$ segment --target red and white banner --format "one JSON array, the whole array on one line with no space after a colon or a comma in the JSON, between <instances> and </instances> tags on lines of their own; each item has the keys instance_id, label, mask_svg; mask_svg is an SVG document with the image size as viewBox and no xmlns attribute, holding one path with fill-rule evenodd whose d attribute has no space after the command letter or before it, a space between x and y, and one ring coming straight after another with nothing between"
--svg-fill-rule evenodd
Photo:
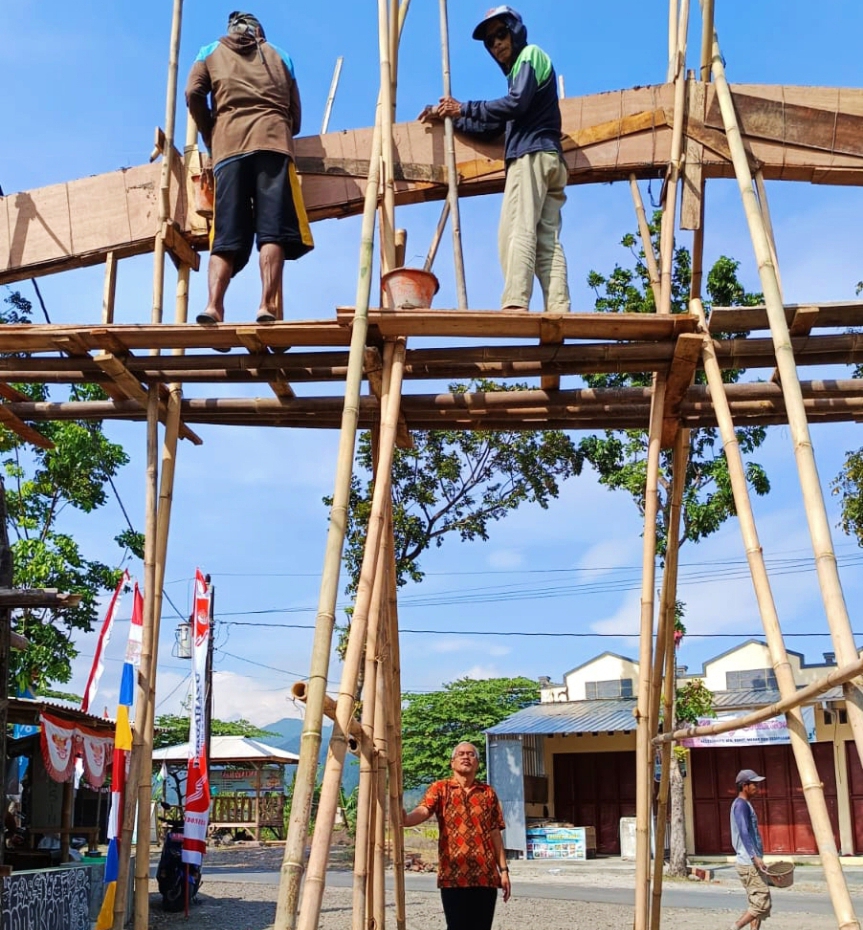
<instances>
[{"instance_id":1,"label":"red and white banner","mask_svg":"<svg viewBox=\"0 0 863 930\"><path fill-rule=\"evenodd\" d=\"M184 862L200 865L206 849L206 839L209 817L210 796L208 774L206 721L207 683L206 679L207 657L210 632L210 594L207 583L200 570L196 570L194 608L192 620L193 645L192 664L192 712L190 722L189 753L184 820L184 834L182 858Z\"/></svg>"},{"instance_id":2,"label":"red and white banner","mask_svg":"<svg viewBox=\"0 0 863 930\"><path fill-rule=\"evenodd\" d=\"M104 736L95 730L43 713L40 716L42 753L46 771L53 780L63 782L68 781L74 771L76 757L82 757L85 772L90 785L97 788L103 784L106 776L107 765L114 743L114 736Z\"/></svg>"},{"instance_id":3,"label":"red and white banner","mask_svg":"<svg viewBox=\"0 0 863 930\"><path fill-rule=\"evenodd\" d=\"M110 640L122 590L129 579L129 572L125 570L111 598L99 635L93 662L81 705L81 710L87 713L94 700L100 679L104 669L104 653Z\"/></svg>"}]
</instances>

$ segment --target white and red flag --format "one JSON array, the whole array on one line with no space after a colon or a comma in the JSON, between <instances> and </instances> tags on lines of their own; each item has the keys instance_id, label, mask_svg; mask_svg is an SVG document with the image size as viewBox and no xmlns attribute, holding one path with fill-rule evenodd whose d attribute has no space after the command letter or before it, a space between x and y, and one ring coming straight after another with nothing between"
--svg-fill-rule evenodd
<instances>
[{"instance_id":1,"label":"white and red flag","mask_svg":"<svg viewBox=\"0 0 863 930\"><path fill-rule=\"evenodd\" d=\"M93 661L82 701L81 710L88 713L95 699L100 679L104 669L104 653L109 643L123 588L129 580L129 572L124 570L109 603L107 611L100 630Z\"/></svg>"},{"instance_id":2,"label":"white and red flag","mask_svg":"<svg viewBox=\"0 0 863 930\"><path fill-rule=\"evenodd\" d=\"M210 633L210 593L208 585L201 572L196 569L194 609L192 621L193 631L192 676L192 712L190 722L189 753L184 820L184 834L182 858L184 862L200 865L206 849L206 839L209 817L210 795L208 777L206 718L206 673L208 646Z\"/></svg>"}]
</instances>

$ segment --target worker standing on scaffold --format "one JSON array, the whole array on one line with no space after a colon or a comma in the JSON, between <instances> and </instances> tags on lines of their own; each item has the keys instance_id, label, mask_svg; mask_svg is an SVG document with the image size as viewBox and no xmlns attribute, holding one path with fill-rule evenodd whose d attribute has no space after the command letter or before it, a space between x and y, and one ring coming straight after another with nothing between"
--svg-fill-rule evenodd
<instances>
[{"instance_id":1,"label":"worker standing on scaffold","mask_svg":"<svg viewBox=\"0 0 863 930\"><path fill-rule=\"evenodd\" d=\"M527 30L519 13L503 4L489 10L473 32L473 38L482 42L508 78L508 95L494 100L460 102L451 97L442 97L438 106L427 106L418 118L425 123L452 117L456 131L491 136L505 132L506 182L499 229L499 250L505 281L501 305L504 309L528 311L535 276L539 279L547 312L570 312L566 260L560 240L561 210L566 199L564 191L568 176L561 143L561 121L556 76L550 57L537 46L527 43Z\"/></svg>"},{"instance_id":2,"label":"worker standing on scaffold","mask_svg":"<svg viewBox=\"0 0 863 930\"><path fill-rule=\"evenodd\" d=\"M208 276L208 305L196 318L198 324L213 325L224 321L224 298L230 279L247 264L256 235L259 252L262 294L256 322L269 324L281 318L282 276L285 259L298 259L314 247L293 158L293 137L300 131L301 103L292 60L285 52L267 42L263 28L253 14L236 11L229 14L227 35L200 50L187 80L186 101L214 163L215 199Z\"/></svg>"}]
</instances>

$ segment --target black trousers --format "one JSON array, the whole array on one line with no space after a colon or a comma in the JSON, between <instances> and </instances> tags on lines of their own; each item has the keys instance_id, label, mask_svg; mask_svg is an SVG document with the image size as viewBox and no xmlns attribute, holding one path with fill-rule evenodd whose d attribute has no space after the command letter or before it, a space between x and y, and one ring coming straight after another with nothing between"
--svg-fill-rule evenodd
<instances>
[{"instance_id":1,"label":"black trousers","mask_svg":"<svg viewBox=\"0 0 863 930\"><path fill-rule=\"evenodd\" d=\"M447 930L491 930L498 893L498 889L491 887L460 887L440 889Z\"/></svg>"}]
</instances>

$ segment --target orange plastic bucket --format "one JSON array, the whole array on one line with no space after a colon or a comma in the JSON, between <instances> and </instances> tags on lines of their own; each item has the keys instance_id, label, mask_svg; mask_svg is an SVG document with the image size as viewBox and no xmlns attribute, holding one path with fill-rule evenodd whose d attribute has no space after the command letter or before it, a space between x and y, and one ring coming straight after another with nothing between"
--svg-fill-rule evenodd
<instances>
[{"instance_id":1,"label":"orange plastic bucket","mask_svg":"<svg viewBox=\"0 0 863 930\"><path fill-rule=\"evenodd\" d=\"M212 172L208 171L200 175L192 175L192 180L195 192L195 212L204 217L208 218L212 218L214 211L214 189Z\"/></svg>"},{"instance_id":2,"label":"orange plastic bucket","mask_svg":"<svg viewBox=\"0 0 863 930\"><path fill-rule=\"evenodd\" d=\"M382 284L388 307L398 309L411 309L430 308L433 297L439 289L439 282L433 273L424 270L404 267L392 270L383 276Z\"/></svg>"}]
</instances>

